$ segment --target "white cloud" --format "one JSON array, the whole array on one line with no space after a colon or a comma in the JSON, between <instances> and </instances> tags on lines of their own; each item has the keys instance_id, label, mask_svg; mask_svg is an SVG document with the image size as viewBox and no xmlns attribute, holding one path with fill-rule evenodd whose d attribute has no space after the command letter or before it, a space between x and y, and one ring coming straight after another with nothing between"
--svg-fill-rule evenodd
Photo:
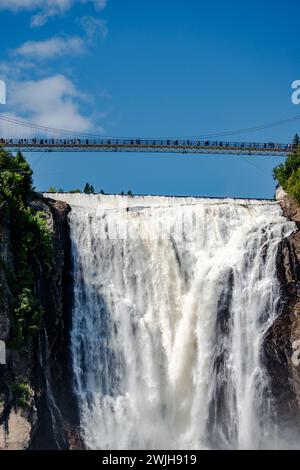
<instances>
[{"instance_id":1,"label":"white cloud","mask_svg":"<svg viewBox=\"0 0 300 470\"><path fill-rule=\"evenodd\" d=\"M58 57L67 54L71 55L82 54L85 50L84 41L79 37L54 37L49 39L41 41L28 41L24 43L19 47L13 51L12 51L14 55L21 56L26 59L39 60L49 59Z\"/></svg>"},{"instance_id":2,"label":"white cloud","mask_svg":"<svg viewBox=\"0 0 300 470\"><path fill-rule=\"evenodd\" d=\"M23 9L30 10L40 7L42 3L46 3L40 0L0 0L0 9L6 10L10 10L14 12L16 12Z\"/></svg>"},{"instance_id":3,"label":"white cloud","mask_svg":"<svg viewBox=\"0 0 300 470\"><path fill-rule=\"evenodd\" d=\"M44 3L39 12L33 16L31 21L31 25L35 27L43 26L49 19L63 14L72 7L72 0L54 0L48 1L46 0L40 3Z\"/></svg>"},{"instance_id":4,"label":"white cloud","mask_svg":"<svg viewBox=\"0 0 300 470\"><path fill-rule=\"evenodd\" d=\"M98 36L105 38L107 34L108 30L106 21L90 16L85 16L80 19L80 23L83 28L85 33L88 40L91 41Z\"/></svg>"},{"instance_id":5,"label":"white cloud","mask_svg":"<svg viewBox=\"0 0 300 470\"><path fill-rule=\"evenodd\" d=\"M37 12L31 19L31 26L41 26L46 23L49 18L56 16L61 15L71 8L75 0L0 0L0 10L8 10L17 13L23 10Z\"/></svg>"},{"instance_id":6,"label":"white cloud","mask_svg":"<svg viewBox=\"0 0 300 470\"><path fill-rule=\"evenodd\" d=\"M97 10L103 10L107 4L107 0L0 0L0 10L8 10L17 13L23 10L35 12L31 20L31 25L35 27L42 26L51 18L62 15L73 7L77 3L92 3Z\"/></svg>"},{"instance_id":7,"label":"white cloud","mask_svg":"<svg viewBox=\"0 0 300 470\"><path fill-rule=\"evenodd\" d=\"M39 77L44 76L50 73L45 66L41 67L38 63L31 61L27 59L23 59L22 57L16 56L15 59L7 61L0 61L0 77L5 80L9 83L12 79L12 76L15 81L20 80L25 80L32 77L34 73L34 75Z\"/></svg>"},{"instance_id":8,"label":"white cloud","mask_svg":"<svg viewBox=\"0 0 300 470\"><path fill-rule=\"evenodd\" d=\"M96 9L100 10L104 9L107 5L107 0L81 0L81 3L86 3L90 1L94 4L94 6Z\"/></svg>"},{"instance_id":9,"label":"white cloud","mask_svg":"<svg viewBox=\"0 0 300 470\"><path fill-rule=\"evenodd\" d=\"M84 94L79 91L71 80L62 75L56 75L38 80L33 80L22 82L10 83L9 103L10 105L6 114L27 122L37 123L42 126L70 131L87 132L93 131L102 132L102 128L95 128L92 118L81 113L79 104L84 98ZM7 134L8 130L4 128L5 124L1 123L0 132L2 135ZM9 132L20 133L20 129L14 129Z\"/></svg>"},{"instance_id":10,"label":"white cloud","mask_svg":"<svg viewBox=\"0 0 300 470\"><path fill-rule=\"evenodd\" d=\"M30 68L36 62L45 60L54 59L66 55L70 56L83 54L87 51L85 42L91 43L95 38L100 36L105 39L108 29L104 20L90 16L84 16L78 21L85 33L84 37L74 36L56 36L43 40L38 41L30 40L25 42L15 49L11 50L11 55L15 57L18 60L22 60L25 67L27 61ZM17 61L15 61L14 66L17 70L20 68ZM4 62L0 63L0 72Z\"/></svg>"},{"instance_id":11,"label":"white cloud","mask_svg":"<svg viewBox=\"0 0 300 470\"><path fill-rule=\"evenodd\" d=\"M93 107L93 99L79 90L69 78L61 74L53 74L53 62L49 67L46 60L68 54L80 54L86 51L85 42L89 42L98 34L105 36L106 32L106 23L102 20L87 15L80 22L85 31L85 37L60 35L38 41L31 40L27 41L11 52L10 60L0 62L0 77L7 80L8 88L7 105L1 111L10 116L24 121L36 123L43 126L72 131L103 133L103 128L95 125L95 121L104 117L97 111L96 115L90 112ZM77 3L93 5L94 9L101 10L107 5L107 0L0 0L0 11L7 10L16 14L21 11L27 11L32 14L32 26L39 26L45 23L49 18L64 14ZM0 136L3 135L3 122L0 121ZM91 108L84 113L82 109ZM15 129L11 132L15 135Z\"/></svg>"},{"instance_id":12,"label":"white cloud","mask_svg":"<svg viewBox=\"0 0 300 470\"><path fill-rule=\"evenodd\" d=\"M23 82L17 84L12 91L12 106L28 117L30 121L39 123L40 125L69 130L87 131L93 126L89 118L82 115L76 102L76 98L80 99L81 95L72 82L63 75L56 75L54 76L45 78L40 80Z\"/></svg>"}]
</instances>

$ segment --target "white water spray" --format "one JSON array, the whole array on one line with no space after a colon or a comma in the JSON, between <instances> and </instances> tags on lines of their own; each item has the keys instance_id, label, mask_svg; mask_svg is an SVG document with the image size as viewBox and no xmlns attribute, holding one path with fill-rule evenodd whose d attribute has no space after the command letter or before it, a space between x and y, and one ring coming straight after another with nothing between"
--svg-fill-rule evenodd
<instances>
[{"instance_id":1,"label":"white water spray","mask_svg":"<svg viewBox=\"0 0 300 470\"><path fill-rule=\"evenodd\" d=\"M217 200L189 198L54 195L56 199L64 200L71 205L70 221L74 268L74 298L72 344L76 392L79 400L82 432L86 445L93 449L136 449L267 448L275 444L274 412L268 386L268 378L262 362L262 344L264 335L276 316L279 291L276 276L276 258L279 241L294 229L294 224L285 219L278 204L267 201Z\"/></svg>"}]
</instances>

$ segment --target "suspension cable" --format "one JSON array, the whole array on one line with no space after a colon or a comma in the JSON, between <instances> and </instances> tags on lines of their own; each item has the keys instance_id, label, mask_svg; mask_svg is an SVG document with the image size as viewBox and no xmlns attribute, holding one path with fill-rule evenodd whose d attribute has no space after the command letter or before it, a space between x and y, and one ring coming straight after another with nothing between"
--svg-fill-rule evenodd
<instances>
[{"instance_id":1,"label":"suspension cable","mask_svg":"<svg viewBox=\"0 0 300 470\"><path fill-rule=\"evenodd\" d=\"M67 135L95 138L112 138L127 139L130 137L120 137L106 136L94 133L87 133L55 128L41 125L17 119L4 115L0 115L0 120L8 123L27 127L34 130L57 133ZM212 137L222 137L245 134L253 132L272 128L277 127L300 120L300 115L296 115L296 116L283 120L271 122L256 126L234 130L230 130L221 132L211 132L204 134L199 134L196 136L186 136L179 138L181 139L205 137L205 138ZM158 139L178 139L178 137L161 137ZM152 139L152 137L148 137L148 139Z\"/></svg>"}]
</instances>

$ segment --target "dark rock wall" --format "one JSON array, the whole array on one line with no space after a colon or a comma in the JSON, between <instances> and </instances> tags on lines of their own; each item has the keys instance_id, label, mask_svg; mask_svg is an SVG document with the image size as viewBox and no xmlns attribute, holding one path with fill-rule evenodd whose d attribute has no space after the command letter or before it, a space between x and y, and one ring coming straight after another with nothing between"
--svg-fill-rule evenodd
<instances>
[{"instance_id":1,"label":"dark rock wall","mask_svg":"<svg viewBox=\"0 0 300 470\"><path fill-rule=\"evenodd\" d=\"M279 247L277 261L277 270L280 287L279 314L276 320L270 329L265 340L265 349L267 364L270 374L272 391L275 401L277 413L279 420L299 432L300 428L300 229L300 209L296 202L281 190L278 194L278 199L285 216L296 223L296 231L281 242Z\"/></svg>"},{"instance_id":2,"label":"dark rock wall","mask_svg":"<svg viewBox=\"0 0 300 470\"><path fill-rule=\"evenodd\" d=\"M72 381L72 368L70 348L71 315L72 299L71 256L71 251L68 222L67 218L70 208L66 203L42 198L34 202L38 209L48 213L48 223L53 233L54 245L54 267L50 279L44 278L43 272L36 272L37 286L37 295L44 309L44 325L37 339L35 348L36 354L35 361L34 376L37 387L43 391L36 402L39 416L35 435L31 443L31 447L37 449L51 449L55 448L64 449L81 447L80 439L77 431L78 427L76 400L73 394Z\"/></svg>"},{"instance_id":3,"label":"dark rock wall","mask_svg":"<svg viewBox=\"0 0 300 470\"><path fill-rule=\"evenodd\" d=\"M43 210L46 215L48 224L53 235L54 255L54 265L50 276L46 277L38 264L35 268L35 285L36 295L40 300L45 312L42 327L38 335L32 339L28 339L22 353L9 349L9 337L11 321L11 312L12 296L9 290L7 279L7 267L13 266L10 242L9 223L0 207L0 339L7 344L7 366L0 365L0 448L15 449L59 449L78 448L82 446L77 430L78 426L76 402L72 390L72 373L70 347L71 310L72 294L70 238L67 216L71 208L65 203L37 196L31 205L38 210ZM26 383L29 391L28 405L24 408L18 407L14 398L13 387L15 382Z\"/></svg>"}]
</instances>

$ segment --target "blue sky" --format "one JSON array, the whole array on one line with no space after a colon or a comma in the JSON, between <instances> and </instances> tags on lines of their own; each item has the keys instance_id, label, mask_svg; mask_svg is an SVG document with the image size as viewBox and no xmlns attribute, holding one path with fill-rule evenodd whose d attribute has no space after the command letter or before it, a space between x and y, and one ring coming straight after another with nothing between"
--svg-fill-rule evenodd
<instances>
[{"instance_id":1,"label":"blue sky","mask_svg":"<svg viewBox=\"0 0 300 470\"><path fill-rule=\"evenodd\" d=\"M1 41L0 78L7 81L8 103L0 111L16 117L54 127L119 136L188 136L244 128L300 115L300 107L291 103L291 83L300 78L299 35L300 4L298 0L250 1L142 0L0 0ZM40 191L52 185L65 189L83 187L86 181L108 192L132 191L137 193L249 197L273 197L275 184L272 177L272 167L283 159L262 157L210 156L172 156L148 154L52 154L27 155L35 172L35 184ZM299 122L236 137L236 140L245 140L289 142L300 127Z\"/></svg>"}]
</instances>

